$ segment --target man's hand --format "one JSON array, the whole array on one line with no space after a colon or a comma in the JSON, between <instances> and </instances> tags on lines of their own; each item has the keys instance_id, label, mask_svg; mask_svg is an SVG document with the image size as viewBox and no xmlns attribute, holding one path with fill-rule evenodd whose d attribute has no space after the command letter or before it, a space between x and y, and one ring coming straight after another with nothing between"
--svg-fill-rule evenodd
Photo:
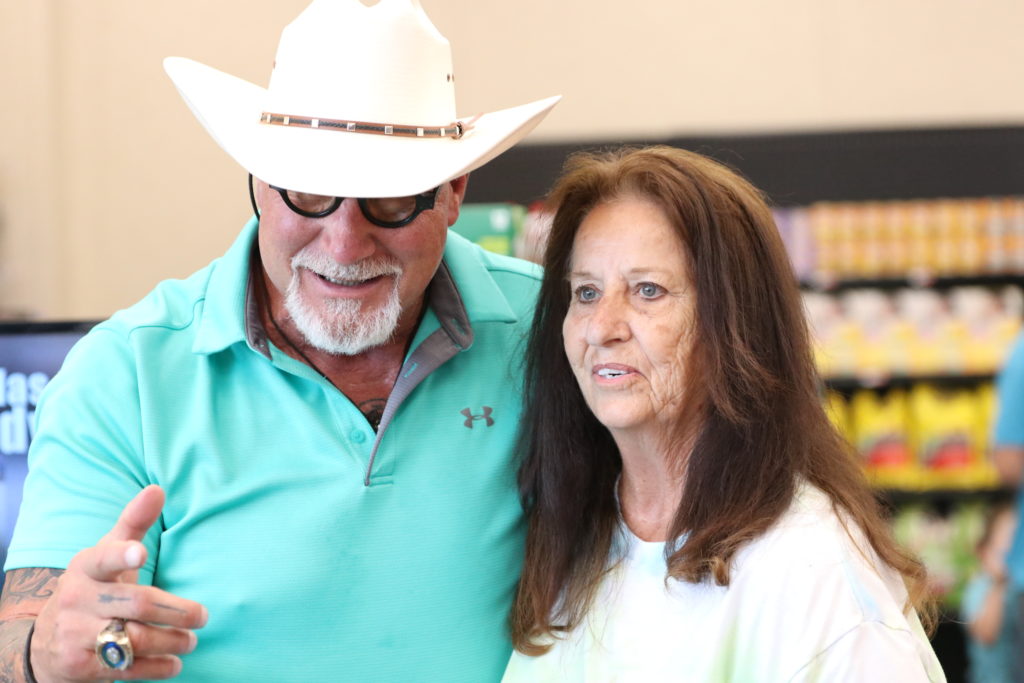
<instances>
[{"instance_id":1,"label":"man's hand","mask_svg":"<svg viewBox=\"0 0 1024 683\"><path fill-rule=\"evenodd\" d=\"M114 527L94 546L78 553L57 581L55 588L38 613L31 645L31 663L39 683L120 679L166 679L178 675L183 667L178 655L190 652L196 647L196 635L190 630L204 626L208 614L201 604L178 597L154 587L136 585L138 569L144 564L147 550L140 540L159 517L164 501L164 492L158 486L149 486L141 491L124 509ZM134 664L124 672L108 669L101 664L94 651L97 636L114 618L127 619L126 629L134 654Z\"/></svg>"}]
</instances>

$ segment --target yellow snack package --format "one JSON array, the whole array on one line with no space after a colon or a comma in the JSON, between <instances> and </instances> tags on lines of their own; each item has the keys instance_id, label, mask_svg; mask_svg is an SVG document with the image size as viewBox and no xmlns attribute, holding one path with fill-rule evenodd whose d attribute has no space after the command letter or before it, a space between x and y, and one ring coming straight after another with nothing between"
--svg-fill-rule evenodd
<instances>
[{"instance_id":1,"label":"yellow snack package","mask_svg":"<svg viewBox=\"0 0 1024 683\"><path fill-rule=\"evenodd\" d=\"M925 476L925 484L931 487L952 488L975 487L981 462L978 438L978 426L984 419L984 411L976 391L969 389L940 389L932 384L920 383L910 391L911 441Z\"/></svg>"},{"instance_id":2,"label":"yellow snack package","mask_svg":"<svg viewBox=\"0 0 1024 683\"><path fill-rule=\"evenodd\" d=\"M900 389L893 389L883 393L865 389L855 392L850 403L850 414L854 443L862 457L868 477L875 485L890 488L912 489L918 487L918 475L908 434L908 408L906 393Z\"/></svg>"}]
</instances>

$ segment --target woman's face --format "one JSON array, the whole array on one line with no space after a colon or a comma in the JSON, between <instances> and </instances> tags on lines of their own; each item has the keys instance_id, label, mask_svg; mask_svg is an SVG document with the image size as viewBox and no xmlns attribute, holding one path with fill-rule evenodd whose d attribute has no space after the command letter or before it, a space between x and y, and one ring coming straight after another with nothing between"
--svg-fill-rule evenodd
<instances>
[{"instance_id":1,"label":"woman's face","mask_svg":"<svg viewBox=\"0 0 1024 683\"><path fill-rule=\"evenodd\" d=\"M632 195L595 206L581 224L575 239L569 265L570 305L562 327L566 354L586 401L598 420L614 433L648 428L665 429L675 424L679 416L695 305L683 244L661 209L648 201Z\"/></svg>"}]
</instances>

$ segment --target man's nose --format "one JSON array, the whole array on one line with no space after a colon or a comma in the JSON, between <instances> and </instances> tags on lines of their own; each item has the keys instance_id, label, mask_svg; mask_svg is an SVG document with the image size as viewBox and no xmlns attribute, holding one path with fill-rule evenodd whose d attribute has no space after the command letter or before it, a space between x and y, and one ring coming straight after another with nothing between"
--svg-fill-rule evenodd
<instances>
[{"instance_id":1,"label":"man's nose","mask_svg":"<svg viewBox=\"0 0 1024 683\"><path fill-rule=\"evenodd\" d=\"M378 247L375 233L379 229L367 220L360 209L357 198L346 198L335 212L321 219L324 225L320 237L323 249L339 264L352 264L373 256Z\"/></svg>"}]
</instances>

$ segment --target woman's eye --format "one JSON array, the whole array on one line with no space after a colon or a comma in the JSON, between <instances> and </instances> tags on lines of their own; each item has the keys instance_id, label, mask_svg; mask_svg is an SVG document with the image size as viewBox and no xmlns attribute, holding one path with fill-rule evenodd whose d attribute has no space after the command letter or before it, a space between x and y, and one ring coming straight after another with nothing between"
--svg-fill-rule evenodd
<instances>
[{"instance_id":1,"label":"woman's eye","mask_svg":"<svg viewBox=\"0 0 1024 683\"><path fill-rule=\"evenodd\" d=\"M589 285L581 285L574 290L575 298L579 301L585 303L596 300L598 294L596 289Z\"/></svg>"},{"instance_id":2,"label":"woman's eye","mask_svg":"<svg viewBox=\"0 0 1024 683\"><path fill-rule=\"evenodd\" d=\"M663 288L658 285L653 283L646 282L644 283L640 283L637 290L642 297L647 298L655 298L664 292Z\"/></svg>"}]
</instances>

